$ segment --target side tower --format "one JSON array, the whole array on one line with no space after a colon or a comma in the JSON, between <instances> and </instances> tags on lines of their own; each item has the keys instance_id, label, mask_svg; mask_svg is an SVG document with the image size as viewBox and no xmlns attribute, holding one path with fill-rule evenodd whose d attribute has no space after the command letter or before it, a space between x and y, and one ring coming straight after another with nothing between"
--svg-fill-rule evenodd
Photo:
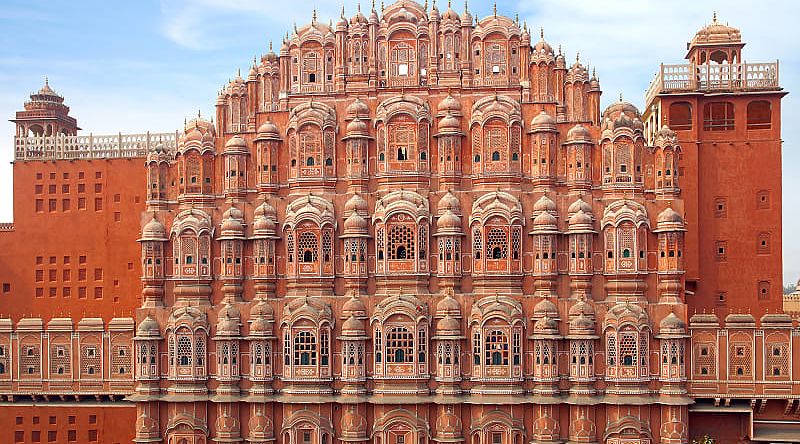
<instances>
[{"instance_id":1,"label":"side tower","mask_svg":"<svg viewBox=\"0 0 800 444\"><path fill-rule=\"evenodd\" d=\"M780 310L782 281L781 224L781 100L786 94L778 83L778 62L760 63L745 62L740 31L718 21L715 13L712 23L700 29L687 45L686 64L662 65L647 93L644 120L648 145L653 145L664 125L674 131L684 151L679 155L681 167L672 172L667 165L648 172L658 194L661 185L679 179L685 204L687 226L692 228L687 234L686 280L688 293L695 293L689 302L694 310L715 310L723 316L729 312L729 307L752 307L756 316ZM672 163L667 153L655 165Z\"/></svg>"},{"instance_id":2,"label":"side tower","mask_svg":"<svg viewBox=\"0 0 800 444\"><path fill-rule=\"evenodd\" d=\"M39 91L30 95L30 100L24 104L24 110L16 113L15 119L10 120L16 124L16 137L39 136L51 136L58 135L75 136L80 129L77 125L77 120L69 115L70 108L64 104L64 98L55 92L49 85L49 81L45 78L45 84Z\"/></svg>"}]
</instances>

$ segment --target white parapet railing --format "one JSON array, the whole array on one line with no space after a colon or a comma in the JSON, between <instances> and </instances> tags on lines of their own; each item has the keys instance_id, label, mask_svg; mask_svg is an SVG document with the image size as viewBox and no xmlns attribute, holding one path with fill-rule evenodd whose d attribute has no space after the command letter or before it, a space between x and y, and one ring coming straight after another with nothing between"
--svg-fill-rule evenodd
<instances>
[{"instance_id":1,"label":"white parapet railing","mask_svg":"<svg viewBox=\"0 0 800 444\"><path fill-rule=\"evenodd\" d=\"M70 136L64 135L15 137L15 160L19 161L36 160L69 160L92 159L133 158L145 157L149 151L160 145L168 152L175 152L178 138L178 132L170 133L121 134L112 135L91 135Z\"/></svg>"},{"instance_id":2,"label":"white parapet railing","mask_svg":"<svg viewBox=\"0 0 800 444\"><path fill-rule=\"evenodd\" d=\"M767 63L711 64L697 65L693 64L661 65L646 94L646 103L649 104L658 94L662 93L692 91L739 91L779 89L778 62L771 62Z\"/></svg>"}]
</instances>

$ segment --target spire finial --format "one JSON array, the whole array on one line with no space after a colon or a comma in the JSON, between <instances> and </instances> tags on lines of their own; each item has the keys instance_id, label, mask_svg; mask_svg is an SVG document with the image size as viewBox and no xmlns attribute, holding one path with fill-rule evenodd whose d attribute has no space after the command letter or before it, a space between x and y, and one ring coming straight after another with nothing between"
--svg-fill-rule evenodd
<instances>
[{"instance_id":1,"label":"spire finial","mask_svg":"<svg viewBox=\"0 0 800 444\"><path fill-rule=\"evenodd\" d=\"M519 24L519 14L517 13L515 13L515 21L518 26Z\"/></svg>"},{"instance_id":2,"label":"spire finial","mask_svg":"<svg viewBox=\"0 0 800 444\"><path fill-rule=\"evenodd\" d=\"M271 40L269 43L269 51L272 52L273 50L273 44Z\"/></svg>"},{"instance_id":3,"label":"spire finial","mask_svg":"<svg viewBox=\"0 0 800 444\"><path fill-rule=\"evenodd\" d=\"M361 11L361 8L360 1L357 5L357 10L360 14Z\"/></svg>"},{"instance_id":4,"label":"spire finial","mask_svg":"<svg viewBox=\"0 0 800 444\"><path fill-rule=\"evenodd\" d=\"M425 0L424 5L424 10L427 12L429 8L428 1L429 0Z\"/></svg>"},{"instance_id":5,"label":"spire finial","mask_svg":"<svg viewBox=\"0 0 800 444\"><path fill-rule=\"evenodd\" d=\"M342 4L341 11L341 18L345 19L345 6L346 5Z\"/></svg>"},{"instance_id":6,"label":"spire finial","mask_svg":"<svg viewBox=\"0 0 800 444\"><path fill-rule=\"evenodd\" d=\"M580 63L580 54L578 51L576 54L576 63Z\"/></svg>"},{"instance_id":7,"label":"spire finial","mask_svg":"<svg viewBox=\"0 0 800 444\"><path fill-rule=\"evenodd\" d=\"M561 55L562 53L562 48L561 44L559 44L558 49L558 54Z\"/></svg>"},{"instance_id":8,"label":"spire finial","mask_svg":"<svg viewBox=\"0 0 800 444\"><path fill-rule=\"evenodd\" d=\"M198 109L197 118L200 119L201 117L201 111L202 110Z\"/></svg>"},{"instance_id":9,"label":"spire finial","mask_svg":"<svg viewBox=\"0 0 800 444\"><path fill-rule=\"evenodd\" d=\"M469 11L468 0L465 0L464 3L464 9L466 15Z\"/></svg>"},{"instance_id":10,"label":"spire finial","mask_svg":"<svg viewBox=\"0 0 800 444\"><path fill-rule=\"evenodd\" d=\"M543 41L544 39L544 32L543 27L540 27L540 37Z\"/></svg>"},{"instance_id":11,"label":"spire finial","mask_svg":"<svg viewBox=\"0 0 800 444\"><path fill-rule=\"evenodd\" d=\"M315 7L312 12L312 23L316 23L317 19L317 11Z\"/></svg>"},{"instance_id":12,"label":"spire finial","mask_svg":"<svg viewBox=\"0 0 800 444\"><path fill-rule=\"evenodd\" d=\"M45 85L48 86L49 86L49 80L48 76L45 76Z\"/></svg>"},{"instance_id":13,"label":"spire finial","mask_svg":"<svg viewBox=\"0 0 800 444\"><path fill-rule=\"evenodd\" d=\"M237 77L241 77L241 68L237 68Z\"/></svg>"},{"instance_id":14,"label":"spire finial","mask_svg":"<svg viewBox=\"0 0 800 444\"><path fill-rule=\"evenodd\" d=\"M493 7L493 14L496 19L497 16L497 3L495 0Z\"/></svg>"},{"instance_id":15,"label":"spire finial","mask_svg":"<svg viewBox=\"0 0 800 444\"><path fill-rule=\"evenodd\" d=\"M715 11L713 11L713 22L716 23L717 21L717 12Z\"/></svg>"},{"instance_id":16,"label":"spire finial","mask_svg":"<svg viewBox=\"0 0 800 444\"><path fill-rule=\"evenodd\" d=\"M623 100L623 95L620 91L619 96L619 102L622 102Z\"/></svg>"}]
</instances>

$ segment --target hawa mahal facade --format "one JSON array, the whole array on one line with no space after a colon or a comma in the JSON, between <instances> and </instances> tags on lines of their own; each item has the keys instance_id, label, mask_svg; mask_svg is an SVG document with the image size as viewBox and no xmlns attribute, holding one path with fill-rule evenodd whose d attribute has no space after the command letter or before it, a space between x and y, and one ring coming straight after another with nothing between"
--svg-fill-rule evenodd
<instances>
[{"instance_id":1,"label":"hawa mahal facade","mask_svg":"<svg viewBox=\"0 0 800 444\"><path fill-rule=\"evenodd\" d=\"M782 312L780 88L776 63L744 63L740 31L715 20L692 37L684 65L661 65L646 97L645 113L620 98L601 113L598 77L516 21L495 13L485 19L404 0L326 25L315 18L287 36L277 54L271 51L219 91L214 121L198 117L173 134L82 136L63 99L46 84L15 117L14 223L0 226L3 304L0 309L0 421L2 442L374 444L542 444L546 443L679 444L709 433L718 443L800 442L800 363L792 358L800 344L799 327Z\"/></svg>"}]
</instances>

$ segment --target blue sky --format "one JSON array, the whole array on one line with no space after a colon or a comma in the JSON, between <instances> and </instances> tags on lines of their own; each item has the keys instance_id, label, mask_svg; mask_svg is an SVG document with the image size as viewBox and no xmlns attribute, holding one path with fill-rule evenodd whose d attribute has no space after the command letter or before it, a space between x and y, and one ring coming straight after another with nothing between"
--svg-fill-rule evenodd
<instances>
[{"instance_id":1,"label":"blue sky","mask_svg":"<svg viewBox=\"0 0 800 444\"><path fill-rule=\"evenodd\" d=\"M30 93L39 88L47 75L53 88L63 95L83 130L95 134L175 131L185 118L198 112L211 116L217 91L241 68L246 73L254 56L265 53L271 40L277 49L286 30L310 20L312 8L316 7L321 21L338 18L342 0L280 2L272 0L185 0L89 1L3 0L0 10L0 116L11 119ZM641 108L644 93L660 62L681 63L687 41L717 12L720 20L742 29L745 61L780 61L780 84L791 93L783 101L784 175L784 282L791 282L800 277L800 232L793 230L800 215L800 175L794 173L800 165L800 124L800 29L793 20L800 9L793 0L753 1L733 0L673 0L669 2L650 0L504 0L497 3L499 13L514 17L516 13L534 30L544 27L546 39L555 47L561 44L570 61L580 52L582 62L596 68L602 85L604 106L622 95ZM12 221L11 168L9 163L13 158L13 123L1 122L0 131L0 221ZM469 9L481 18L491 13L492 2L472 0ZM355 12L357 1L343 1L349 17ZM463 1L456 0L453 9L463 11ZM363 1L362 10L368 11L371 1ZM438 0L440 10L446 9L446 1Z\"/></svg>"}]
</instances>

